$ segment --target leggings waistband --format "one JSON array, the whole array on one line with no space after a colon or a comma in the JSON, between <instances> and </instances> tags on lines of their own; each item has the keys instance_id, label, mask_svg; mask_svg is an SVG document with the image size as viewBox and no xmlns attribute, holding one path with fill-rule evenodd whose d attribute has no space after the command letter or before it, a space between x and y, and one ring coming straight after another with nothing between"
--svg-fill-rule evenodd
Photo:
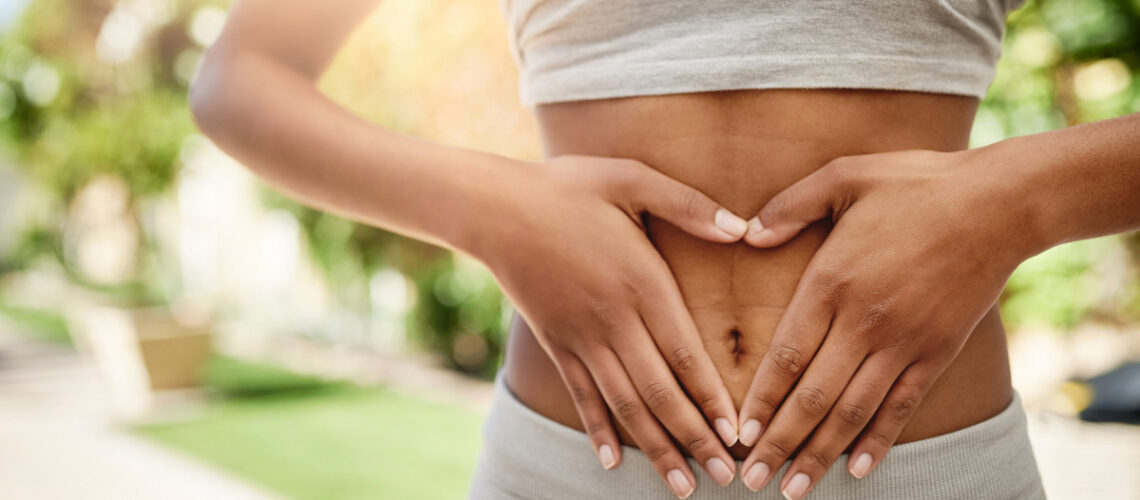
<instances>
[{"instance_id":1,"label":"leggings waistband","mask_svg":"<svg viewBox=\"0 0 1140 500\"><path fill-rule=\"evenodd\" d=\"M1016 391L1010 404L998 415L969 427L935 437L894 446L878 467L865 479L854 479L846 470L847 455L841 456L808 496L813 499L881 500L942 499L1041 499L1045 497L1027 432L1026 417ZM469 493L472 500L525 499L529 500L674 498L642 451L623 445L621 465L610 472L600 467L586 434L548 419L525 406L513 395L501 375L496 380L496 393L483 429L484 442ZM775 477L761 492L751 492L736 478L728 487L721 487L707 477L695 459L688 460L697 478L697 489L690 498L697 500L782 499L777 486L790 463L785 463Z\"/></svg>"}]
</instances>

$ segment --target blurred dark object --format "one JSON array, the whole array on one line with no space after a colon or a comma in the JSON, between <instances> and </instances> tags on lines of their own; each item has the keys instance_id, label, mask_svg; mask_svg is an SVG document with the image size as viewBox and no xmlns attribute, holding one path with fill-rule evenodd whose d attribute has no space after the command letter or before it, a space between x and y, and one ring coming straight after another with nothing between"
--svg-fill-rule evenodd
<instances>
[{"instance_id":1,"label":"blurred dark object","mask_svg":"<svg viewBox=\"0 0 1140 500\"><path fill-rule=\"evenodd\" d=\"M1140 361L1123 365L1101 375L1088 379L1085 383L1092 387L1094 396L1089 406L1081 412L1079 416L1083 420L1093 422L1115 422L1135 424L1140 424Z\"/></svg>"}]
</instances>

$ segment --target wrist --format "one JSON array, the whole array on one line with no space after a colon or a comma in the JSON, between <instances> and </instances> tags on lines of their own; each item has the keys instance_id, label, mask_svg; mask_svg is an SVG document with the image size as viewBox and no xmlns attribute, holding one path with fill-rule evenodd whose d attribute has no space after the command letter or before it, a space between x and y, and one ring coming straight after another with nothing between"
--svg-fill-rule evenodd
<instances>
[{"instance_id":1,"label":"wrist","mask_svg":"<svg viewBox=\"0 0 1140 500\"><path fill-rule=\"evenodd\" d=\"M455 209L457 214L450 230L450 243L457 250L469 255L490 268L494 268L496 260L502 253L503 244L526 233L524 222L531 212L522 198L525 193L534 193L538 170L533 162L480 153L469 169L461 201Z\"/></svg>"},{"instance_id":2,"label":"wrist","mask_svg":"<svg viewBox=\"0 0 1140 500\"><path fill-rule=\"evenodd\" d=\"M1059 229L1063 226L1059 218L1062 214L1057 213L1057 196L1041 178L1041 170L1032 152L1038 147L1025 137L1010 138L982 148L967 151L976 157L975 163L984 170L977 174L978 178L986 179L992 188L983 209L1006 221L1005 228L1009 236L1011 254L1019 263L1064 241Z\"/></svg>"}]
</instances>

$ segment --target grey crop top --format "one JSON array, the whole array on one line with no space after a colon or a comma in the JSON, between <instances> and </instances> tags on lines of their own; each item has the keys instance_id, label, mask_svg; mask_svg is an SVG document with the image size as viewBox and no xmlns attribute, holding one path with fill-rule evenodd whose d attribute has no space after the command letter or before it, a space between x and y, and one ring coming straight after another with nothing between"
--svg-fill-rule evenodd
<instances>
[{"instance_id":1,"label":"grey crop top","mask_svg":"<svg viewBox=\"0 0 1140 500\"><path fill-rule=\"evenodd\" d=\"M527 108L542 103L618 97L738 89L793 88L861 88L921 91L983 97L993 77L1007 14L1025 0L500 0L508 24L511 48L520 71L520 99Z\"/></svg>"}]
</instances>

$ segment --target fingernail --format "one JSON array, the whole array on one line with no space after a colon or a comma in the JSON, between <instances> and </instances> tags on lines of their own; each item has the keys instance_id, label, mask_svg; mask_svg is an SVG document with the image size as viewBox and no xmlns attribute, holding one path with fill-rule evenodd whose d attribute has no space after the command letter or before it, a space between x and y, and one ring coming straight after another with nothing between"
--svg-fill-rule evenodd
<instances>
[{"instance_id":1,"label":"fingernail","mask_svg":"<svg viewBox=\"0 0 1140 500\"><path fill-rule=\"evenodd\" d=\"M723 208L719 208L715 215L715 225L723 231L733 237L738 238L744 235L748 229L748 223L734 214Z\"/></svg>"},{"instance_id":2,"label":"fingernail","mask_svg":"<svg viewBox=\"0 0 1140 500\"><path fill-rule=\"evenodd\" d=\"M861 453L856 459L850 469L852 475L857 478L864 478L869 473L873 460L873 458L867 453Z\"/></svg>"},{"instance_id":3,"label":"fingernail","mask_svg":"<svg viewBox=\"0 0 1140 500\"><path fill-rule=\"evenodd\" d=\"M801 500L810 484L810 477L805 473L800 472L795 475L787 485L787 486L782 492L784 496L787 500Z\"/></svg>"},{"instance_id":4,"label":"fingernail","mask_svg":"<svg viewBox=\"0 0 1140 500\"><path fill-rule=\"evenodd\" d=\"M760 434L761 426L758 420L754 419L748 419L741 428L741 431L739 437L739 441L746 446L750 446L754 445Z\"/></svg>"},{"instance_id":5,"label":"fingernail","mask_svg":"<svg viewBox=\"0 0 1140 500\"><path fill-rule=\"evenodd\" d=\"M693 491L693 486L683 472L678 469L672 469L667 474L667 479L671 489L676 496L683 499L691 495Z\"/></svg>"},{"instance_id":6,"label":"fingernail","mask_svg":"<svg viewBox=\"0 0 1140 500\"><path fill-rule=\"evenodd\" d=\"M732 480L735 474L724 461L715 457L708 460L706 464L706 469L715 482L722 486L727 486Z\"/></svg>"},{"instance_id":7,"label":"fingernail","mask_svg":"<svg viewBox=\"0 0 1140 500\"><path fill-rule=\"evenodd\" d=\"M758 241L760 237L768 232L768 229L763 225L758 217L753 217L748 223L748 228L746 232L745 239L750 243Z\"/></svg>"},{"instance_id":8,"label":"fingernail","mask_svg":"<svg viewBox=\"0 0 1140 500\"><path fill-rule=\"evenodd\" d=\"M737 432L729 421L725 417L715 418L714 425L720 437L727 446L731 446L737 442L738 438Z\"/></svg>"},{"instance_id":9,"label":"fingernail","mask_svg":"<svg viewBox=\"0 0 1140 500\"><path fill-rule=\"evenodd\" d=\"M603 444L598 449L598 457L603 466L607 470L612 469L616 464L616 459L612 449L609 445Z\"/></svg>"},{"instance_id":10,"label":"fingernail","mask_svg":"<svg viewBox=\"0 0 1140 500\"><path fill-rule=\"evenodd\" d=\"M758 216L754 217L748 221L748 229L755 231L761 231L765 229L763 225Z\"/></svg>"},{"instance_id":11,"label":"fingernail","mask_svg":"<svg viewBox=\"0 0 1140 500\"><path fill-rule=\"evenodd\" d=\"M768 466L762 462L757 462L749 468L742 478L742 482L752 491L759 491L769 476L770 470Z\"/></svg>"},{"instance_id":12,"label":"fingernail","mask_svg":"<svg viewBox=\"0 0 1140 500\"><path fill-rule=\"evenodd\" d=\"M765 228L758 217L754 217L748 221L747 226L747 230L754 233L758 233L764 230Z\"/></svg>"}]
</instances>

